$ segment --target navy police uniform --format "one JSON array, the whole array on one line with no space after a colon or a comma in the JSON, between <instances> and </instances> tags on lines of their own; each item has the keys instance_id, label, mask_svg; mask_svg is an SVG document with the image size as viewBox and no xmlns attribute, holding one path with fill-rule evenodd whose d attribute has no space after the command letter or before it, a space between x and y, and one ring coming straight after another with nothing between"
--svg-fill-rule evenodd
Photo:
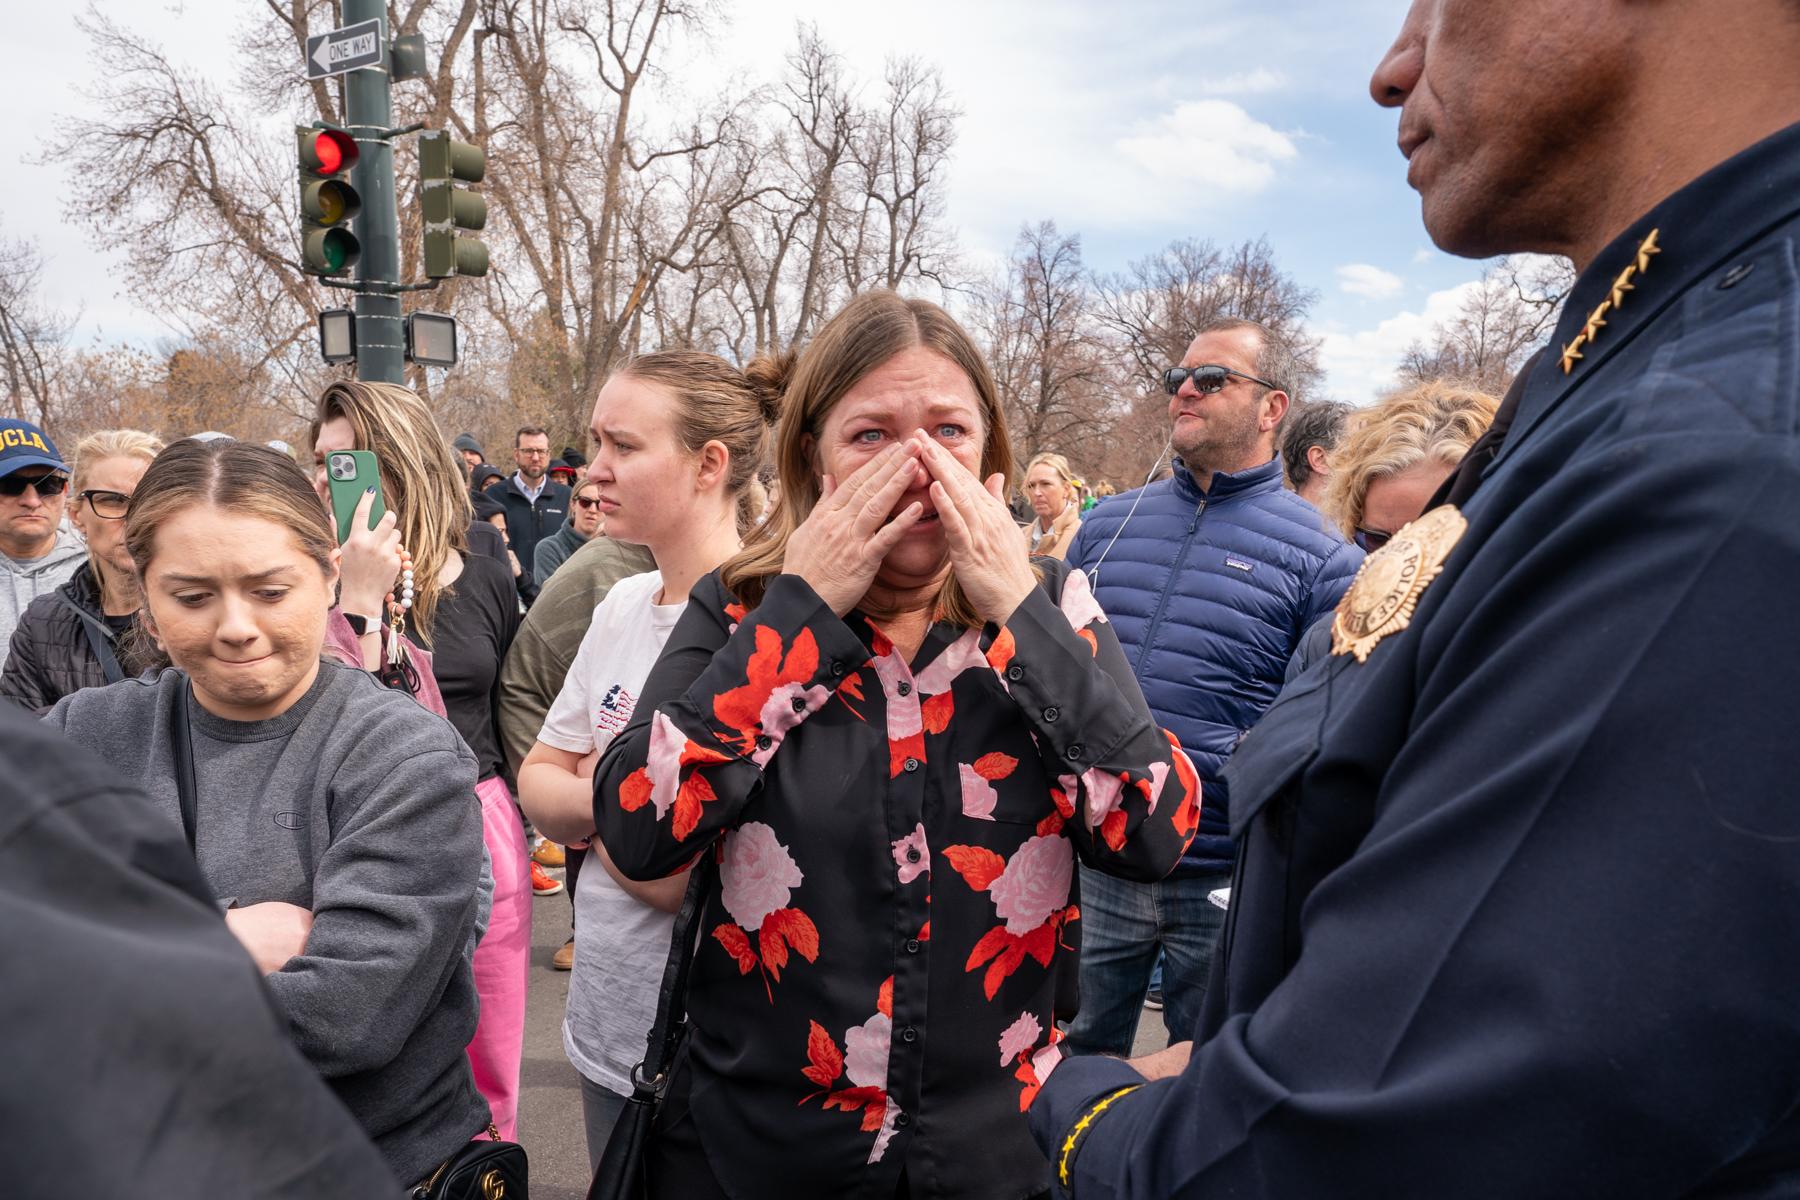
<instances>
[{"instance_id":1,"label":"navy police uniform","mask_svg":"<svg viewBox=\"0 0 1800 1200\"><path fill-rule=\"evenodd\" d=\"M1231 910L1192 1059L1181 1077L1147 1084L1119 1060L1075 1057L1058 1066L1030 1111L1034 1133L1076 1200L1164 1197L1749 1198L1800 1195L1800 649L1793 616L1800 591L1800 125L1737 155L1658 205L1582 272L1552 343L1521 390L1507 435L1462 506L1436 508L1368 562L1339 611L1332 654L1296 677L1227 768L1240 853Z\"/></svg>"}]
</instances>

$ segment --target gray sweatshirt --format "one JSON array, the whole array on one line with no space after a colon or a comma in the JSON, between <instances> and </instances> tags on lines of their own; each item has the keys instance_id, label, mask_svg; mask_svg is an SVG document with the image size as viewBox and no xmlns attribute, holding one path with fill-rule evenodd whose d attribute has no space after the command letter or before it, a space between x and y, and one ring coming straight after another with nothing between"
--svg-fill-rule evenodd
<instances>
[{"instance_id":1,"label":"gray sweatshirt","mask_svg":"<svg viewBox=\"0 0 1800 1200\"><path fill-rule=\"evenodd\" d=\"M12 634L25 610L36 597L50 592L68 580L87 556L85 540L66 526L60 529L49 553L37 559L17 559L0 552L0 665L9 656Z\"/></svg>"},{"instance_id":2,"label":"gray sweatshirt","mask_svg":"<svg viewBox=\"0 0 1800 1200\"><path fill-rule=\"evenodd\" d=\"M354 668L326 662L309 692L280 717L247 723L222 720L189 701L197 788L197 859L216 896L239 906L280 900L311 909L314 923L304 951L266 979L296 1043L376 1143L401 1182L416 1182L487 1124L488 1108L475 1087L465 1051L477 1024L477 998L466 948L475 920L483 844L474 758L448 722ZM184 676L170 668L158 676L75 692L58 703L44 719L143 789L179 830L181 817L169 726Z\"/></svg>"}]
</instances>

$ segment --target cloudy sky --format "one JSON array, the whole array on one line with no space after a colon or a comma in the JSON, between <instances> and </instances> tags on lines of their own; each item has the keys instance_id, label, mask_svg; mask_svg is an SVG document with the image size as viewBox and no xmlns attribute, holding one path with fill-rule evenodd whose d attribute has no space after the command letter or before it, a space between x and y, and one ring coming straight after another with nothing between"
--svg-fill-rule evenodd
<instances>
[{"instance_id":1,"label":"cloudy sky","mask_svg":"<svg viewBox=\"0 0 1800 1200\"><path fill-rule=\"evenodd\" d=\"M1049 219L1081 235L1088 264L1111 270L1180 236L1227 242L1267 235L1283 267L1320 295L1312 325L1324 338L1329 391L1362 403L1384 384L1405 346L1449 314L1481 265L1437 253L1424 234L1394 141L1396 118L1367 99L1367 77L1405 14L1406 0L916 0L901 5L848 0L734 0L729 26L685 58L682 87L714 72L772 79L800 21L812 22L865 78L878 78L885 54L917 54L940 66L963 116L949 190L949 215L963 246L978 259L1003 256L1023 222ZM51 260L51 298L82 311L81 336L151 341L167 331L115 283L112 262L61 220L62 168L35 163L36 149L14 138L16 182L0 198L0 233L35 238ZM24 130L48 130L60 115L79 110L93 71L70 7L46 3L8 15L9 70L0 74L0 103ZM174 57L231 77L233 33L263 8L258 0L100 0L97 7L157 36Z\"/></svg>"}]
</instances>

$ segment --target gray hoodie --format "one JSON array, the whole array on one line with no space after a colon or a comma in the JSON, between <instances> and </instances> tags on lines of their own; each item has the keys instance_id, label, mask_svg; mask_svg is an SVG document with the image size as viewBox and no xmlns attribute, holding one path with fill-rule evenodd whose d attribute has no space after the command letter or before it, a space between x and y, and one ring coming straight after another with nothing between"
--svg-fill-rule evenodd
<instances>
[{"instance_id":1,"label":"gray hoodie","mask_svg":"<svg viewBox=\"0 0 1800 1200\"><path fill-rule=\"evenodd\" d=\"M282 901L310 909L314 920L303 953L265 978L296 1044L366 1130L402 1182L418 1181L488 1123L487 1105L475 1088L465 1049L477 1025L477 1000L469 957L483 847L473 756L448 722L360 670L325 662L313 687L285 713L259 722L224 721L189 700L196 779L198 860L203 874L221 902ZM171 668L157 676L79 691L61 700L44 720L146 792L178 830L180 814L170 726L185 677Z\"/></svg>"},{"instance_id":2,"label":"gray hoodie","mask_svg":"<svg viewBox=\"0 0 1800 1200\"><path fill-rule=\"evenodd\" d=\"M27 607L35 597L52 591L70 578L87 555L86 541L66 525L59 529L50 553L37 559L15 559L0 552L0 666L9 652L13 632Z\"/></svg>"}]
</instances>

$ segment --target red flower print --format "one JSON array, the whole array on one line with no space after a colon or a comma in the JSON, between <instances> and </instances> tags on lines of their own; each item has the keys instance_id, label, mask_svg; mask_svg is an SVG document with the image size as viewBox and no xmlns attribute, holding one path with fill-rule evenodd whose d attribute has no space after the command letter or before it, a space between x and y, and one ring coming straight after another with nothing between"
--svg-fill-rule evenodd
<instances>
[{"instance_id":1,"label":"red flower print","mask_svg":"<svg viewBox=\"0 0 1800 1200\"><path fill-rule=\"evenodd\" d=\"M986 654L986 658L989 664L996 673L1003 673L1013 658L1015 651L1015 641L1010 630L1003 627Z\"/></svg>"},{"instance_id":2,"label":"red flower print","mask_svg":"<svg viewBox=\"0 0 1800 1200\"><path fill-rule=\"evenodd\" d=\"M998 752L984 755L972 765L959 764L962 810L966 817L992 821L992 815L998 796L991 783L1009 776L1018 765L1018 759Z\"/></svg>"},{"instance_id":3,"label":"red flower print","mask_svg":"<svg viewBox=\"0 0 1800 1200\"><path fill-rule=\"evenodd\" d=\"M816 924L802 910L788 906L792 888L799 886L804 876L770 827L760 822L749 822L725 836L720 868L721 900L733 920L715 927L712 936L737 962L741 975L759 966L763 969L765 990L772 1004L772 982L779 982L791 950L810 963L817 960L821 944ZM751 947L749 931L755 931L756 947Z\"/></svg>"},{"instance_id":4,"label":"red flower print","mask_svg":"<svg viewBox=\"0 0 1800 1200\"><path fill-rule=\"evenodd\" d=\"M1063 1055L1055 1048L1065 1035L1052 1025L1047 1043L1041 1048L1036 1045L1043 1031L1038 1019L1030 1012L1022 1014L1001 1036L999 1042L1001 1068L1017 1063L1015 1078L1024 1084L1019 1107L1021 1112L1026 1111Z\"/></svg>"},{"instance_id":5,"label":"red flower print","mask_svg":"<svg viewBox=\"0 0 1800 1200\"><path fill-rule=\"evenodd\" d=\"M927 698L921 707L923 731L930 734L941 734L947 729L954 712L953 692L945 691Z\"/></svg>"},{"instance_id":6,"label":"red flower print","mask_svg":"<svg viewBox=\"0 0 1800 1200\"><path fill-rule=\"evenodd\" d=\"M1005 924L990 929L973 947L964 971L972 972L986 965L983 986L987 999L993 999L1004 980L1012 975L1028 955L1046 968L1060 944L1060 929L1080 916L1078 907L1066 904L1073 876L1073 853L1066 839L1059 836L1037 836L1028 841L1008 859L982 847L952 846L943 855L974 890L989 892Z\"/></svg>"},{"instance_id":7,"label":"red flower print","mask_svg":"<svg viewBox=\"0 0 1800 1200\"><path fill-rule=\"evenodd\" d=\"M885 1092L892 1035L892 977L887 978L878 993L878 1011L862 1024L846 1031L843 1051L825 1028L816 1021L809 1021L807 1064L800 1073L818 1089L801 1098L800 1106L822 1096L823 1109L862 1113L861 1130L877 1134L867 1162L874 1163L881 1159L894 1133L899 1111ZM850 1084L845 1088L834 1088L841 1076Z\"/></svg>"},{"instance_id":8,"label":"red flower print","mask_svg":"<svg viewBox=\"0 0 1800 1200\"><path fill-rule=\"evenodd\" d=\"M819 669L818 646L811 629L802 629L786 652L779 632L764 624L755 629L756 648L746 664L746 683L714 698L714 716L737 735L734 740L745 754L764 764L774 748L773 743L762 751L754 750L758 734L776 741L807 711L815 710L829 698L829 691L822 686L804 687ZM805 707L796 712L794 701L800 700Z\"/></svg>"}]
</instances>

